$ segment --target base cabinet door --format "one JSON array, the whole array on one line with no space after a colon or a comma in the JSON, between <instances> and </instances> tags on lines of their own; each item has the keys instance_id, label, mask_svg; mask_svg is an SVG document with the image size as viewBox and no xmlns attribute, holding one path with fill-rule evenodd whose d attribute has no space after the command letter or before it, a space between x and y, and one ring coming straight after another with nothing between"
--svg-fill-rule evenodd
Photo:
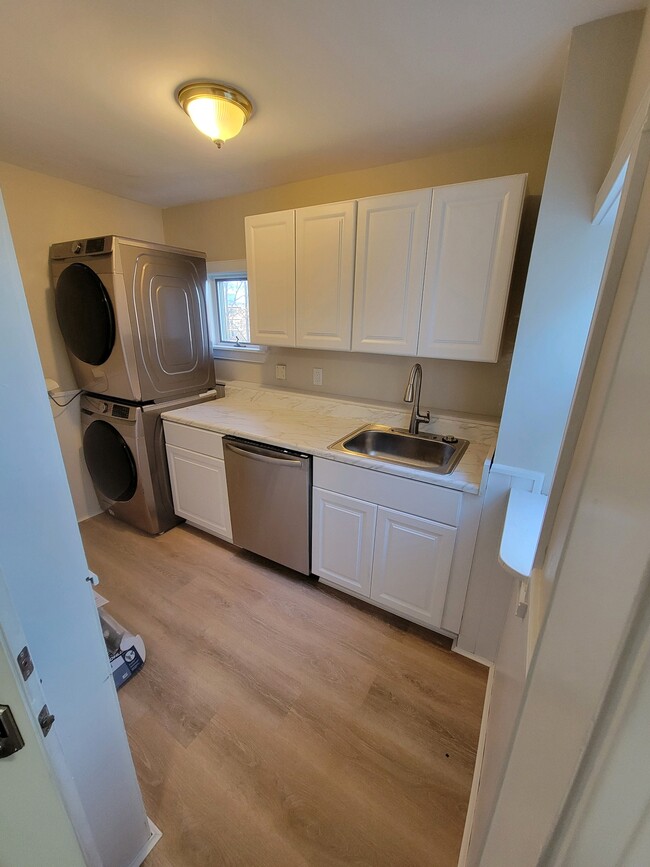
<instances>
[{"instance_id":1,"label":"base cabinet door","mask_svg":"<svg viewBox=\"0 0 650 867\"><path fill-rule=\"evenodd\" d=\"M167 454L175 513L192 524L208 532L231 541L232 537L224 461L217 458L200 454L174 445L166 444Z\"/></svg>"},{"instance_id":2,"label":"base cabinet door","mask_svg":"<svg viewBox=\"0 0 650 867\"><path fill-rule=\"evenodd\" d=\"M436 627L441 625L454 548L456 529L433 521L400 512L379 507L374 548L371 598L382 605L406 617Z\"/></svg>"},{"instance_id":3,"label":"base cabinet door","mask_svg":"<svg viewBox=\"0 0 650 867\"><path fill-rule=\"evenodd\" d=\"M377 506L357 499L317 488L313 488L313 537L312 570L327 583L369 598L370 594Z\"/></svg>"}]
</instances>

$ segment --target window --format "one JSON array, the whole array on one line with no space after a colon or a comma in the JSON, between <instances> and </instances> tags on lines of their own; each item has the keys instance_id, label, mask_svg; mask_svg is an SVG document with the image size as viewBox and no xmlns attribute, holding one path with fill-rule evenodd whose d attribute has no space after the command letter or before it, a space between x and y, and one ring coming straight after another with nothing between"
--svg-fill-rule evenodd
<instances>
[{"instance_id":1,"label":"window","mask_svg":"<svg viewBox=\"0 0 650 867\"><path fill-rule=\"evenodd\" d=\"M237 346L250 343L250 335L248 301L248 288L246 276L242 274L224 278L215 278L218 313L218 323L220 342L233 344Z\"/></svg>"},{"instance_id":2,"label":"window","mask_svg":"<svg viewBox=\"0 0 650 867\"><path fill-rule=\"evenodd\" d=\"M214 354L216 358L245 361L264 361L266 357L266 347L251 343L248 297L248 288L245 259L208 263L208 283L207 300L209 322Z\"/></svg>"}]
</instances>

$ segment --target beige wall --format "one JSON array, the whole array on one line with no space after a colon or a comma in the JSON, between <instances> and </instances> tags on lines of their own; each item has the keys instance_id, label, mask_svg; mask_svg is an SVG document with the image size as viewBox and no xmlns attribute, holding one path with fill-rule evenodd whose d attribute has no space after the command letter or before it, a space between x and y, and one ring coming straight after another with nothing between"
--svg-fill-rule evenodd
<instances>
[{"instance_id":1,"label":"beige wall","mask_svg":"<svg viewBox=\"0 0 650 867\"><path fill-rule=\"evenodd\" d=\"M300 349L271 348L265 364L219 361L215 362L217 377L226 380L239 379L271 386L397 403L402 400L409 371L415 359L406 357ZM524 212L500 359L497 363L482 363L429 359L420 359L423 369L421 399L423 406L436 410L448 410L496 417L500 416L508 378L527 266L537 213L538 200L535 196L527 201ZM312 385L312 370L315 366L323 370L323 386ZM286 381L275 380L275 366L278 362L286 365Z\"/></svg>"},{"instance_id":2,"label":"beige wall","mask_svg":"<svg viewBox=\"0 0 650 867\"><path fill-rule=\"evenodd\" d=\"M496 365L424 359L423 405L432 408L497 416L501 413L538 200L542 189L552 131L547 130L519 139L433 155L426 158L285 185L235 197L167 209L163 213L166 243L206 251L209 261L245 258L244 217L248 215L427 186L440 185L522 172L529 174L527 207L501 358ZM395 402L400 401L412 359L376 355L272 349L266 363L216 362L217 375L224 379L240 379L269 385ZM323 387L312 387L312 367L323 368ZM287 380L282 382L275 379L275 363L287 364Z\"/></svg>"},{"instance_id":3,"label":"beige wall","mask_svg":"<svg viewBox=\"0 0 650 867\"><path fill-rule=\"evenodd\" d=\"M166 243L204 251L209 261L245 258L244 216L430 186L447 184L517 173L529 173L528 195L541 195L552 136L552 129L532 132L524 138L496 142L484 146L434 154L425 158L284 185L238 196L165 209L163 215Z\"/></svg>"},{"instance_id":4,"label":"beige wall","mask_svg":"<svg viewBox=\"0 0 650 867\"><path fill-rule=\"evenodd\" d=\"M497 448L496 462L544 474L544 493L549 490L561 446L604 269L612 231L611 224L592 224L594 201L612 161L623 108L638 47L644 13L636 11L594 21L574 29L541 207Z\"/></svg>"},{"instance_id":5,"label":"beige wall","mask_svg":"<svg viewBox=\"0 0 650 867\"><path fill-rule=\"evenodd\" d=\"M622 112L617 142L619 144L627 131L639 106L643 104L647 107L647 98L650 94L650 14L646 13L628 89Z\"/></svg>"},{"instance_id":6,"label":"beige wall","mask_svg":"<svg viewBox=\"0 0 650 867\"><path fill-rule=\"evenodd\" d=\"M75 382L56 320L48 270L48 251L51 243L77 238L106 234L120 234L159 242L164 241L161 210L5 163L0 163L0 183L45 377L53 378L65 389L75 388ZM98 511L97 502L80 454L81 446L78 401L74 401L67 409L54 408L57 429L78 518L83 518Z\"/></svg>"}]
</instances>

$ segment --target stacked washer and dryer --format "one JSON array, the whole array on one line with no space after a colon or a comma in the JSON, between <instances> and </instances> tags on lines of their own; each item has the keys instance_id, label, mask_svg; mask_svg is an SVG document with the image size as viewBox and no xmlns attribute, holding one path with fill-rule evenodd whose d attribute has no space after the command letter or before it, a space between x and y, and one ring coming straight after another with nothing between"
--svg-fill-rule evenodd
<instances>
[{"instance_id":1,"label":"stacked washer and dryer","mask_svg":"<svg viewBox=\"0 0 650 867\"><path fill-rule=\"evenodd\" d=\"M148 533L161 534L181 521L174 513L165 450L161 412L214 399L224 393L215 391L215 376L208 330L205 301L206 261L202 253L114 236L106 236L55 244L50 247L50 263L57 317L81 394L81 411L84 457L102 507L120 519Z\"/></svg>"}]
</instances>

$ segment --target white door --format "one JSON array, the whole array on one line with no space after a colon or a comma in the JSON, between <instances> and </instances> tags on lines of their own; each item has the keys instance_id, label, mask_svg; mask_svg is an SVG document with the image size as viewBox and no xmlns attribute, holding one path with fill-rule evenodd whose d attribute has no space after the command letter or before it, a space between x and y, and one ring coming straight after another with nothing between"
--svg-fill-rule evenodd
<instances>
[{"instance_id":1,"label":"white door","mask_svg":"<svg viewBox=\"0 0 650 867\"><path fill-rule=\"evenodd\" d=\"M418 356L491 362L496 362L498 358L526 183L527 175L516 175L442 187L434 189L418 349Z\"/></svg>"},{"instance_id":2,"label":"white door","mask_svg":"<svg viewBox=\"0 0 650 867\"><path fill-rule=\"evenodd\" d=\"M151 837L119 707L91 587L87 580L89 574L46 391L31 323L4 209L0 200L0 440L0 584L6 588L23 635L9 621L8 605L0 598L0 624L13 662L26 642L37 670L24 684L32 690L37 680L45 701L56 718L52 730L41 742L54 768L53 784L62 794L88 864L127 867L143 853ZM8 864L67 864L50 857L38 862L32 855L32 836L24 834L24 858ZM11 800L11 791L3 786L2 815L14 816L20 828L19 805ZM4 837L0 843L0 860L4 855Z\"/></svg>"},{"instance_id":3,"label":"white door","mask_svg":"<svg viewBox=\"0 0 650 867\"><path fill-rule=\"evenodd\" d=\"M7 866L34 867L47 864L60 864L69 867L83 867L86 863L71 821L56 783L50 761L44 747L42 734L24 684L0 630L0 707L8 708L17 726L24 745L18 752L0 759L0 778L2 782L3 801L0 813L0 863ZM8 734L0 716L0 739ZM7 598L3 597L3 621L7 615Z\"/></svg>"},{"instance_id":4,"label":"white door","mask_svg":"<svg viewBox=\"0 0 650 867\"><path fill-rule=\"evenodd\" d=\"M336 350L349 350L351 345L352 308L356 227L356 202L345 202L298 209L296 213L296 346L303 347Z\"/></svg>"},{"instance_id":5,"label":"white door","mask_svg":"<svg viewBox=\"0 0 650 867\"><path fill-rule=\"evenodd\" d=\"M196 453L175 445L166 444L167 454L175 513L192 524L208 532L232 541L232 535L224 461L211 456Z\"/></svg>"},{"instance_id":6,"label":"white door","mask_svg":"<svg viewBox=\"0 0 650 867\"><path fill-rule=\"evenodd\" d=\"M430 188L363 199L359 201L357 219L357 239L352 350L362 352L407 355L416 355L432 192Z\"/></svg>"},{"instance_id":7,"label":"white door","mask_svg":"<svg viewBox=\"0 0 650 867\"><path fill-rule=\"evenodd\" d=\"M370 503L314 487L313 492L313 537L312 570L328 583L361 596L370 597L370 590L377 507Z\"/></svg>"},{"instance_id":8,"label":"white door","mask_svg":"<svg viewBox=\"0 0 650 867\"><path fill-rule=\"evenodd\" d=\"M377 517L377 526L374 553L371 598L385 606L409 618L434 626L440 626L442 619L457 529L427 519L379 507Z\"/></svg>"},{"instance_id":9,"label":"white door","mask_svg":"<svg viewBox=\"0 0 650 867\"><path fill-rule=\"evenodd\" d=\"M280 346L295 346L295 222L293 210L278 212L247 217L245 221L246 251L251 337L253 343Z\"/></svg>"}]
</instances>

